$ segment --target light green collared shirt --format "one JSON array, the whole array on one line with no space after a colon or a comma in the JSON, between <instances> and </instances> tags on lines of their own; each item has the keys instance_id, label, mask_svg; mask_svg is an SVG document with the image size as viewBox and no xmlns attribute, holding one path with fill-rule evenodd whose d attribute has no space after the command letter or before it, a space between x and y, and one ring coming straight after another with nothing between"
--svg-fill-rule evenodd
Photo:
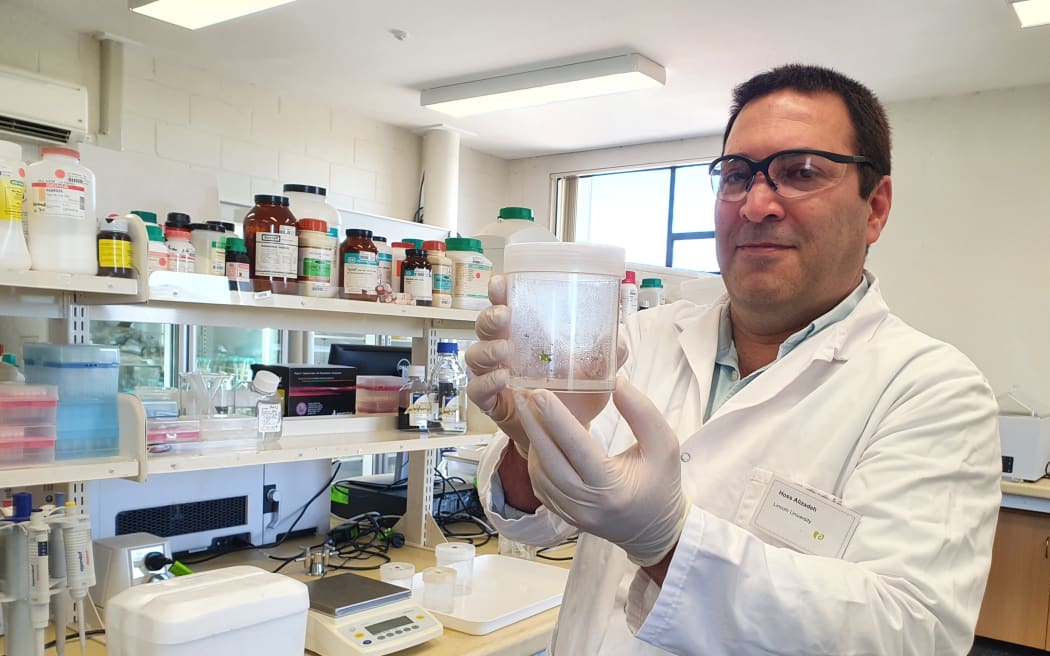
<instances>
[{"instance_id":1,"label":"light green collared shirt","mask_svg":"<svg viewBox=\"0 0 1050 656\"><path fill-rule=\"evenodd\" d=\"M719 325L719 336L711 387L707 406L704 417L705 421L722 405L777 361L783 358L805 340L846 317L854 310L867 291L869 286L865 276L855 290L836 306L801 330L793 334L781 344L775 360L741 379L738 363L738 356L732 336L732 330L728 303L723 309Z\"/></svg>"}]
</instances>

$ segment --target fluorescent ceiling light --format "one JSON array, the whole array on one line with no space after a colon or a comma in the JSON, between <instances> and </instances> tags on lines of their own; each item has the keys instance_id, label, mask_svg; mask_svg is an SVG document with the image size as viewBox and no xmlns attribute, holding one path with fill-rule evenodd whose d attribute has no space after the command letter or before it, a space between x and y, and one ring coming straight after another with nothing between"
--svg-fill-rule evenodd
<instances>
[{"instance_id":1,"label":"fluorescent ceiling light","mask_svg":"<svg viewBox=\"0 0 1050 656\"><path fill-rule=\"evenodd\" d=\"M1016 0L1012 2L1012 6L1020 22L1022 28L1032 27L1050 24L1050 0Z\"/></svg>"},{"instance_id":2,"label":"fluorescent ceiling light","mask_svg":"<svg viewBox=\"0 0 1050 656\"><path fill-rule=\"evenodd\" d=\"M421 105L452 116L464 116L544 104L571 99L581 98L662 86L665 82L665 68L639 54L634 53L618 56L493 77L428 89L421 92Z\"/></svg>"},{"instance_id":3,"label":"fluorescent ceiling light","mask_svg":"<svg viewBox=\"0 0 1050 656\"><path fill-rule=\"evenodd\" d=\"M289 3L295 0L129 0L129 8L135 12L189 29L194 30Z\"/></svg>"}]
</instances>

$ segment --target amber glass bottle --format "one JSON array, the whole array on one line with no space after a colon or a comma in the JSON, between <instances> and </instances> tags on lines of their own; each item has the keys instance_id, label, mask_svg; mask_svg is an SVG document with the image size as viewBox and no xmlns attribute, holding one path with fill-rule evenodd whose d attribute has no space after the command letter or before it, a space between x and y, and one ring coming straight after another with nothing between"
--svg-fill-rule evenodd
<instances>
[{"instance_id":1,"label":"amber glass bottle","mask_svg":"<svg viewBox=\"0 0 1050 656\"><path fill-rule=\"evenodd\" d=\"M248 253L250 275L256 291L272 289L276 293L296 294L298 253L297 221L289 208L289 198L273 195L255 195L255 205L244 218L244 237Z\"/></svg>"},{"instance_id":2,"label":"amber glass bottle","mask_svg":"<svg viewBox=\"0 0 1050 656\"><path fill-rule=\"evenodd\" d=\"M378 299L377 286L379 281L378 258L378 250L372 241L372 231L365 229L346 229L346 238L340 246L340 260L342 264L342 272L341 276L344 298L356 300L369 300L374 301Z\"/></svg>"}]
</instances>

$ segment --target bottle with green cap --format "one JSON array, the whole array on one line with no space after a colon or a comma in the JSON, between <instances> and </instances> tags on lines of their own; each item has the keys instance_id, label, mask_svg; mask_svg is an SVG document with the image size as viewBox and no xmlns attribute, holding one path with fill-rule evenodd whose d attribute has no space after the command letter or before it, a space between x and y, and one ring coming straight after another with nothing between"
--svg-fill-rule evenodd
<instances>
[{"instance_id":1,"label":"bottle with green cap","mask_svg":"<svg viewBox=\"0 0 1050 656\"><path fill-rule=\"evenodd\" d=\"M154 271L166 271L168 268L168 261L170 253L161 227L155 223L145 222L144 218L144 226L146 230L148 239L148 271L151 275ZM154 214L154 221L157 219Z\"/></svg>"},{"instance_id":2,"label":"bottle with green cap","mask_svg":"<svg viewBox=\"0 0 1050 656\"><path fill-rule=\"evenodd\" d=\"M638 294L638 310L644 310L664 304L664 291L662 279L658 278L643 278L640 287Z\"/></svg>"},{"instance_id":3,"label":"bottle with green cap","mask_svg":"<svg viewBox=\"0 0 1050 656\"><path fill-rule=\"evenodd\" d=\"M504 268L503 250L506 246L513 243L538 242L559 241L545 226L537 225L531 208L510 206L501 208L496 221L486 226L474 236L481 241L486 256L492 261L493 271L503 274Z\"/></svg>"},{"instance_id":4,"label":"bottle with green cap","mask_svg":"<svg viewBox=\"0 0 1050 656\"><path fill-rule=\"evenodd\" d=\"M492 269L492 262L484 254L480 240L469 238L449 238L445 240L446 246L446 257L452 260L452 308L457 309L480 310L490 305L488 298L488 284Z\"/></svg>"},{"instance_id":5,"label":"bottle with green cap","mask_svg":"<svg viewBox=\"0 0 1050 656\"><path fill-rule=\"evenodd\" d=\"M226 238L226 256L225 260L226 276L229 280L240 281L247 281L250 277L249 259L245 243L242 238L230 236Z\"/></svg>"}]
</instances>

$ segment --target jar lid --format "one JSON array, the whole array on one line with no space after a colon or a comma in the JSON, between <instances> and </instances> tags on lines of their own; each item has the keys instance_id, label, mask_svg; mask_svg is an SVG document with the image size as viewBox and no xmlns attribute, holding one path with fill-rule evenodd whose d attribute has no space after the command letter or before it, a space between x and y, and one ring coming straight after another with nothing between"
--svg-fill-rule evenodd
<instances>
[{"instance_id":1,"label":"jar lid","mask_svg":"<svg viewBox=\"0 0 1050 656\"><path fill-rule=\"evenodd\" d=\"M129 231L129 227L126 220L118 218L103 218L98 221L98 227L100 231L115 232L127 234Z\"/></svg>"},{"instance_id":2,"label":"jar lid","mask_svg":"<svg viewBox=\"0 0 1050 656\"><path fill-rule=\"evenodd\" d=\"M536 242L512 244L508 245L504 251L504 273L531 272L546 272L579 273L614 276L617 282L625 276L625 250L621 247L608 245L576 242Z\"/></svg>"},{"instance_id":3,"label":"jar lid","mask_svg":"<svg viewBox=\"0 0 1050 656\"><path fill-rule=\"evenodd\" d=\"M623 279L621 282L629 284L636 284L636 272L631 270L627 270Z\"/></svg>"},{"instance_id":4,"label":"jar lid","mask_svg":"<svg viewBox=\"0 0 1050 656\"><path fill-rule=\"evenodd\" d=\"M311 218L304 218L299 220L297 224L299 231L313 231L327 234L328 231L327 222L321 219Z\"/></svg>"},{"instance_id":5,"label":"jar lid","mask_svg":"<svg viewBox=\"0 0 1050 656\"><path fill-rule=\"evenodd\" d=\"M145 227L149 241L159 242L163 243L165 240L162 228L158 225L149 223L145 223Z\"/></svg>"},{"instance_id":6,"label":"jar lid","mask_svg":"<svg viewBox=\"0 0 1050 656\"><path fill-rule=\"evenodd\" d=\"M458 346L457 342L439 342L437 345L437 353L441 354L445 353L456 354L458 353Z\"/></svg>"},{"instance_id":7,"label":"jar lid","mask_svg":"<svg viewBox=\"0 0 1050 656\"><path fill-rule=\"evenodd\" d=\"M422 579L425 584L450 585L455 585L457 570L451 567L438 567L429 567L423 570L422 575Z\"/></svg>"},{"instance_id":8,"label":"jar lid","mask_svg":"<svg viewBox=\"0 0 1050 656\"><path fill-rule=\"evenodd\" d=\"M372 241L386 243L388 239L384 236L379 236L373 235L372 240Z\"/></svg>"},{"instance_id":9,"label":"jar lid","mask_svg":"<svg viewBox=\"0 0 1050 656\"><path fill-rule=\"evenodd\" d=\"M190 240L190 231L184 227L167 227L166 232L166 236L169 241L176 239Z\"/></svg>"},{"instance_id":10,"label":"jar lid","mask_svg":"<svg viewBox=\"0 0 1050 656\"><path fill-rule=\"evenodd\" d=\"M157 224L157 214L153 212L146 211L140 210L133 210L129 213L136 215L144 222L150 224Z\"/></svg>"},{"instance_id":11,"label":"jar lid","mask_svg":"<svg viewBox=\"0 0 1050 656\"><path fill-rule=\"evenodd\" d=\"M406 249L406 258L411 257L425 257L426 253L423 249L411 248Z\"/></svg>"},{"instance_id":12,"label":"jar lid","mask_svg":"<svg viewBox=\"0 0 1050 656\"><path fill-rule=\"evenodd\" d=\"M362 229L350 228L345 230L345 235L348 237L363 237L370 240L372 237L372 230Z\"/></svg>"},{"instance_id":13,"label":"jar lid","mask_svg":"<svg viewBox=\"0 0 1050 656\"><path fill-rule=\"evenodd\" d=\"M244 240L238 237L228 237L225 242L227 251L237 253L235 252L245 253L247 252Z\"/></svg>"},{"instance_id":14,"label":"jar lid","mask_svg":"<svg viewBox=\"0 0 1050 656\"><path fill-rule=\"evenodd\" d=\"M423 242L423 248L425 251L432 252L438 251L443 252L446 250L446 246L444 242L437 240L428 240Z\"/></svg>"},{"instance_id":15,"label":"jar lid","mask_svg":"<svg viewBox=\"0 0 1050 656\"><path fill-rule=\"evenodd\" d=\"M326 188L318 186L299 184L283 184L283 192L293 192L313 194L326 197Z\"/></svg>"},{"instance_id":16,"label":"jar lid","mask_svg":"<svg viewBox=\"0 0 1050 656\"><path fill-rule=\"evenodd\" d=\"M42 157L48 155L57 155L69 157L79 160L80 158L80 154L76 149L65 147L42 147L40 150Z\"/></svg>"},{"instance_id":17,"label":"jar lid","mask_svg":"<svg viewBox=\"0 0 1050 656\"><path fill-rule=\"evenodd\" d=\"M235 232L235 226L232 222L228 222L216 220L209 220L205 222L210 225L214 225L222 227L224 231L232 233Z\"/></svg>"},{"instance_id":18,"label":"jar lid","mask_svg":"<svg viewBox=\"0 0 1050 656\"><path fill-rule=\"evenodd\" d=\"M448 251L472 251L480 253L482 252L481 240L470 238L457 238L451 237L444 240Z\"/></svg>"},{"instance_id":19,"label":"jar lid","mask_svg":"<svg viewBox=\"0 0 1050 656\"><path fill-rule=\"evenodd\" d=\"M181 227L188 226L191 222L191 218L188 214L177 212L168 212L165 225L169 227Z\"/></svg>"},{"instance_id":20,"label":"jar lid","mask_svg":"<svg viewBox=\"0 0 1050 656\"><path fill-rule=\"evenodd\" d=\"M499 210L498 219L514 219L534 221L534 216L531 208L519 207L504 207Z\"/></svg>"},{"instance_id":21,"label":"jar lid","mask_svg":"<svg viewBox=\"0 0 1050 656\"><path fill-rule=\"evenodd\" d=\"M663 288L662 279L658 278L643 278L640 287L643 288Z\"/></svg>"},{"instance_id":22,"label":"jar lid","mask_svg":"<svg viewBox=\"0 0 1050 656\"><path fill-rule=\"evenodd\" d=\"M258 194L254 196L254 201L256 205L262 204L277 205L286 207L290 205L289 199L285 196L264 194Z\"/></svg>"},{"instance_id":23,"label":"jar lid","mask_svg":"<svg viewBox=\"0 0 1050 656\"><path fill-rule=\"evenodd\" d=\"M278 388L281 378L276 374L270 371L264 370L260 370L256 372L252 385L257 391L266 394L273 394Z\"/></svg>"},{"instance_id":24,"label":"jar lid","mask_svg":"<svg viewBox=\"0 0 1050 656\"><path fill-rule=\"evenodd\" d=\"M210 223L192 223L188 226L191 231L196 230L203 230L217 232L221 233L226 231L223 227L214 223L208 222Z\"/></svg>"},{"instance_id":25,"label":"jar lid","mask_svg":"<svg viewBox=\"0 0 1050 656\"><path fill-rule=\"evenodd\" d=\"M423 240L419 239L409 238L405 238L401 240L406 243L411 244L417 249L423 249Z\"/></svg>"}]
</instances>

